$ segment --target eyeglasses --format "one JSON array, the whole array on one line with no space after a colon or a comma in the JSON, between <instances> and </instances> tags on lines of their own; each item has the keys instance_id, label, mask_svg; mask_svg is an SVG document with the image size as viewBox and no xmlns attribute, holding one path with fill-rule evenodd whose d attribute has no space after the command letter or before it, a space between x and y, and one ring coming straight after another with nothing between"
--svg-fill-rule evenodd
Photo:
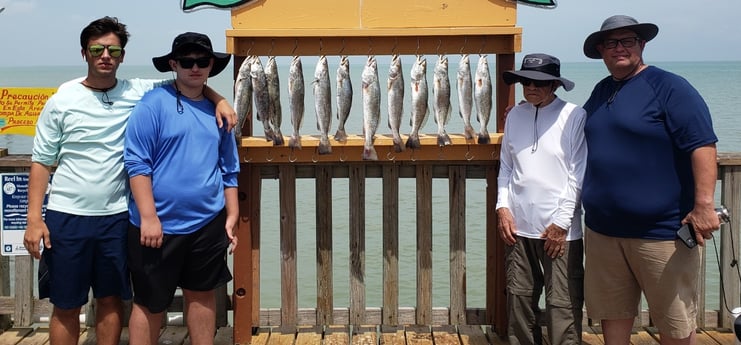
<instances>
[{"instance_id":1,"label":"eyeglasses","mask_svg":"<svg viewBox=\"0 0 741 345\"><path fill-rule=\"evenodd\" d=\"M621 39L607 39L602 42L602 46L607 49L611 49L616 48L619 42L624 48L629 48L635 46L641 39L638 37L628 37Z\"/></svg>"},{"instance_id":2,"label":"eyeglasses","mask_svg":"<svg viewBox=\"0 0 741 345\"><path fill-rule=\"evenodd\" d=\"M552 82L551 80L535 80L524 78L520 78L520 83L524 86L528 86L532 84L536 87L540 88L543 87L550 86Z\"/></svg>"},{"instance_id":3,"label":"eyeglasses","mask_svg":"<svg viewBox=\"0 0 741 345\"><path fill-rule=\"evenodd\" d=\"M123 53L123 48L119 45L102 45L96 44L88 47L88 51L93 57L97 57L101 56L106 48L108 51L110 56L115 58L120 57Z\"/></svg>"},{"instance_id":4,"label":"eyeglasses","mask_svg":"<svg viewBox=\"0 0 741 345\"><path fill-rule=\"evenodd\" d=\"M191 69L195 64L200 68L204 68L208 67L211 63L211 57L201 57L199 58L177 58L176 60L181 67L185 69Z\"/></svg>"}]
</instances>

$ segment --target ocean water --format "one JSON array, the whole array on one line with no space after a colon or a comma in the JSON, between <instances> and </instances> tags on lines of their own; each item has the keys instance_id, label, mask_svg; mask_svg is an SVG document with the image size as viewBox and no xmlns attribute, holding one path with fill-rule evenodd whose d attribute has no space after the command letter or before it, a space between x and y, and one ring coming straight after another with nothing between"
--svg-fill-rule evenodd
<instances>
[{"instance_id":1,"label":"ocean water","mask_svg":"<svg viewBox=\"0 0 741 345\"><path fill-rule=\"evenodd\" d=\"M741 61L728 62L648 62L685 77L704 97L712 113L714 126L719 139L718 152L741 152L741 119L738 112L741 107ZM483 307L485 303L485 181L470 179L467 183L467 268L467 303L469 307ZM279 307L280 301L278 182L266 179L263 183L261 251L261 307ZM297 183L299 200L297 212L298 239L299 307L314 307L316 303L315 230L314 183ZM382 233L381 228L382 200L380 179L367 179L366 184L366 302L368 306L380 306L382 302ZM400 281L400 306L415 306L416 229L414 180L401 180L400 185L399 207L400 221L399 255L400 277L409 277ZM448 180L433 180L433 305L446 307L449 301L448 242ZM349 249L348 216L349 204L347 179L335 179L333 183L334 273L335 307L349 306ZM0 87L55 87L66 80L85 75L86 65L72 66L0 67ZM588 97L593 85L608 74L601 61L562 64L562 75L577 85L570 93L560 89L556 93L567 101L582 104ZM360 133L362 129L362 102L360 96L360 77L365 57L351 57L351 74L354 91L353 108L346 127L349 133ZM304 57L303 61L307 105L301 134L317 134L311 84L317 57ZM714 309L719 297L718 272L712 241L707 250L707 291L708 309ZM450 56L451 99L453 114L447 127L449 133L462 133L463 124L458 114L455 80L458 56ZM172 78L171 74L156 72L152 66L129 66L124 63L119 70L119 78ZM11 154L30 154L32 138L18 135L0 135L0 147L7 147ZM287 81L289 58L278 58L284 114L282 132L291 133L290 115L287 110ZM233 92L232 72L228 69L209 81L209 85L231 100ZM402 134L408 134L411 128L408 124L410 91L406 88ZM336 89L334 80L339 57L329 57L334 112ZM379 78L384 86L388 73L388 56L379 56ZM386 121L386 98L382 97L382 119L377 133L390 134ZM414 56L403 56L402 61L406 86ZM427 79L431 89L432 71L438 56L427 56L428 64ZM437 127L430 115L422 133L436 133ZM474 70L479 56L471 56L471 65ZM491 132L497 127L492 118L488 127ZM519 85L516 89L516 100L522 99ZM494 73L494 59L489 57L490 69ZM262 136L259 124L254 135ZM333 119L332 135L337 125L337 120ZM478 123L474 118L471 123L478 129ZM381 90L385 97L385 85Z\"/></svg>"}]
</instances>

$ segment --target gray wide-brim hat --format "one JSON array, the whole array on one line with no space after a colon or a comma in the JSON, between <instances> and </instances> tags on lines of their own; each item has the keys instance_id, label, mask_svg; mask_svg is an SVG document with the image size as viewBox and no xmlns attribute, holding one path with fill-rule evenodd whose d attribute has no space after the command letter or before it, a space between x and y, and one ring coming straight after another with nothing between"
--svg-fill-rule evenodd
<instances>
[{"instance_id":1,"label":"gray wide-brim hat","mask_svg":"<svg viewBox=\"0 0 741 345\"><path fill-rule=\"evenodd\" d=\"M214 62L208 77L216 76L225 69L231 59L231 55L226 53L214 52L212 46L211 41L207 35L193 32L187 32L177 36L173 42L171 52L162 56L151 58L156 69L161 72L167 72L172 70L168 60L176 58L176 54L184 51L199 50L206 51L214 58Z\"/></svg>"},{"instance_id":2,"label":"gray wide-brim hat","mask_svg":"<svg viewBox=\"0 0 741 345\"><path fill-rule=\"evenodd\" d=\"M652 23L639 23L635 18L625 15L615 15L608 18L603 22L600 30L589 35L584 42L583 51L586 56L593 59L600 59L601 55L595 47L604 40L604 36L607 32L618 29L627 29L633 31L644 41L649 41L654 38L655 38L659 30L658 26Z\"/></svg>"},{"instance_id":3,"label":"gray wide-brim hat","mask_svg":"<svg viewBox=\"0 0 741 345\"><path fill-rule=\"evenodd\" d=\"M503 72L502 76L505 83L509 85L519 82L523 78L534 80L556 80L560 81L563 87L567 91L573 90L574 82L560 76L560 62L558 58L547 54L528 54L523 58L522 65L520 70Z\"/></svg>"}]
</instances>

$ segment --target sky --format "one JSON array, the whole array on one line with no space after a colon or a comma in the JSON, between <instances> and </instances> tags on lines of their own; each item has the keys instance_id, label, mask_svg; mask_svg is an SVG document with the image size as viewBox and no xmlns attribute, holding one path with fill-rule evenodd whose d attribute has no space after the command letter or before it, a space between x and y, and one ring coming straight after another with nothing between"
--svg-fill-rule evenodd
<instances>
[{"instance_id":1,"label":"sky","mask_svg":"<svg viewBox=\"0 0 741 345\"><path fill-rule=\"evenodd\" d=\"M186 13L181 10L181 0L129 0L121 1L99 0L0 0L0 6L6 9L0 13L0 67L23 66L64 66L85 65L80 55L79 32L91 21L106 15L118 17L127 26L131 34L124 63L134 65L149 65L153 56L163 55L168 52L173 39L177 34L187 31L197 31L209 35L217 51L225 51L225 30L230 28L230 10L204 9ZM582 54L582 42L591 33L598 30L605 18L615 14L631 15L641 22L652 22L660 27L659 35L645 48L644 59L649 63L653 61L741 61L741 30L736 23L741 12L741 1L737 0L652 0L557 0L557 9L545 9L519 5L517 13L517 26L523 27L522 54L540 52L556 56L563 62L591 61Z\"/></svg>"}]
</instances>

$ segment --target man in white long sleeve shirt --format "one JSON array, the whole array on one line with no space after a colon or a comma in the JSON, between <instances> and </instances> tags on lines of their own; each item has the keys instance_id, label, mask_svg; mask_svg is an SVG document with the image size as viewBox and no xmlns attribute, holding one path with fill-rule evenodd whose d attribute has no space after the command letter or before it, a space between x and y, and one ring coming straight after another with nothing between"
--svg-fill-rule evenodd
<instances>
[{"instance_id":1,"label":"man in white long sleeve shirt","mask_svg":"<svg viewBox=\"0 0 741 345\"><path fill-rule=\"evenodd\" d=\"M561 86L567 91L573 89L574 83L560 76L560 63L557 58L544 54L530 54L525 56L520 71L504 71L503 78L507 84L520 83L527 102L514 107L508 114L501 148L497 206L498 230L507 247L505 264L506 270L509 324L508 329L510 344L540 344L543 339L539 320L545 316L551 344L580 344L583 297L583 250L580 197L587 151L583 131L586 114L582 108L558 98L554 92ZM544 287L546 291L546 307L544 316L537 304Z\"/></svg>"}]
</instances>

